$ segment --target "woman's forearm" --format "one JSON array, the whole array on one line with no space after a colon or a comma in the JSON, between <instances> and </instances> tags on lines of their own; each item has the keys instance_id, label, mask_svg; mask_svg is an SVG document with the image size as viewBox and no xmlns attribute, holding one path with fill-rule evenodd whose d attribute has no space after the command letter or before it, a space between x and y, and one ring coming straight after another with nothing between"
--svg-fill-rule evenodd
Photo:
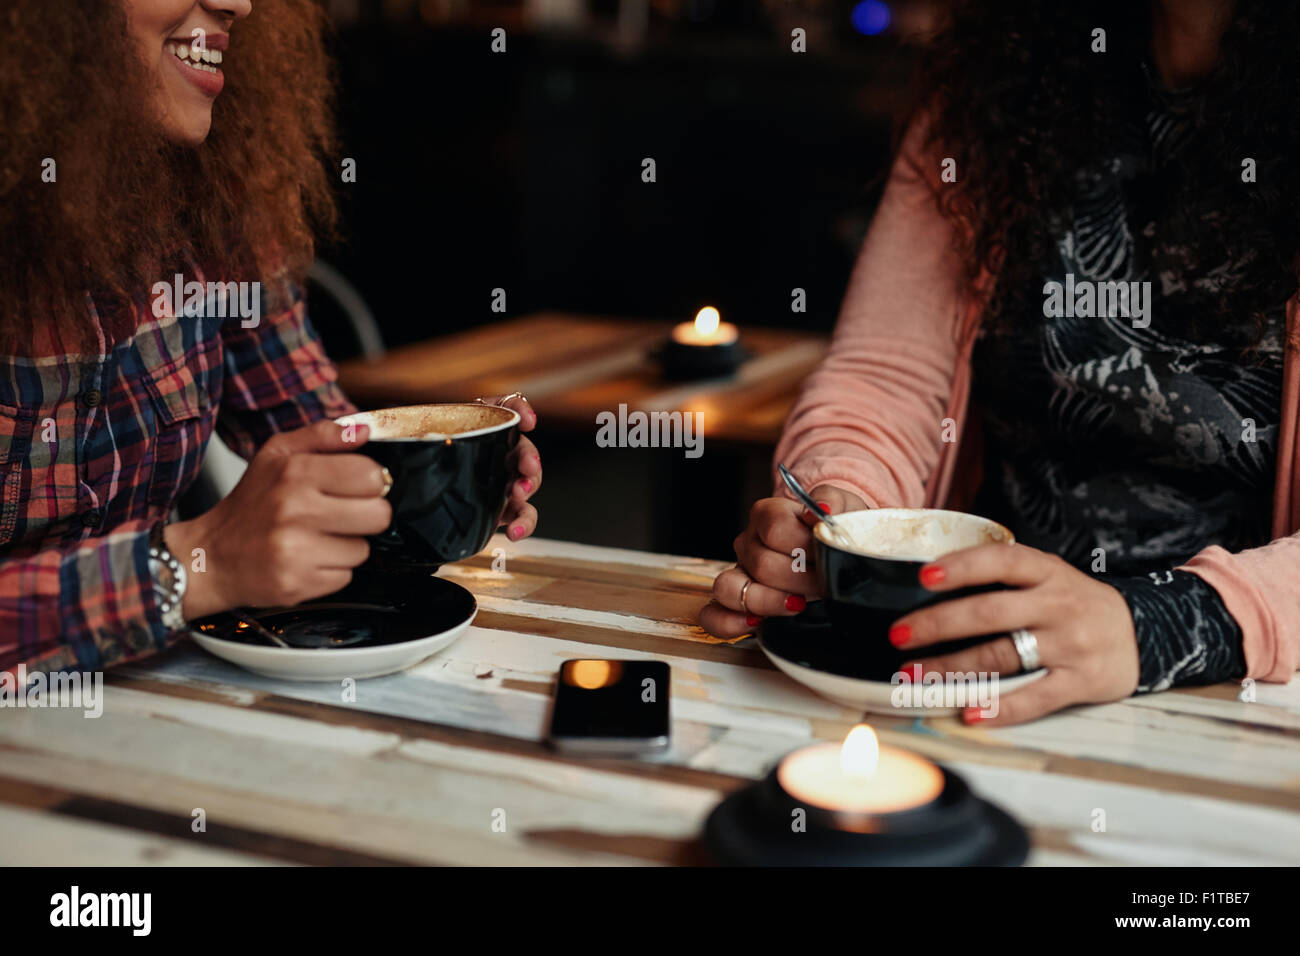
<instances>
[{"instance_id":1,"label":"woman's forearm","mask_svg":"<svg viewBox=\"0 0 1300 956\"><path fill-rule=\"evenodd\" d=\"M0 671L11 670L24 663L31 670L96 669L146 656L160 649L185 632L166 628L148 565L151 522L137 520L72 547L46 549L27 556L0 559Z\"/></svg>"}]
</instances>

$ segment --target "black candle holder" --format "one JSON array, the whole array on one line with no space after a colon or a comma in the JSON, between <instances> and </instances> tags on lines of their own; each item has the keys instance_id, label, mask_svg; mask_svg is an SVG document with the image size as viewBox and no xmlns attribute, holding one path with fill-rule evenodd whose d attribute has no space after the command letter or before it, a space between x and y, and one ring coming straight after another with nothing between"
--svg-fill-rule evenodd
<instances>
[{"instance_id":1,"label":"black candle holder","mask_svg":"<svg viewBox=\"0 0 1300 956\"><path fill-rule=\"evenodd\" d=\"M961 777L940 766L944 782L940 794L928 804L902 812L879 814L834 811L812 806L791 796L780 784L776 767L763 779L730 795L713 810L705 825L704 840L713 858L725 866L1019 866L1026 860L1029 844L1025 830L1002 810L976 796ZM805 811L803 832L794 829L796 809Z\"/></svg>"},{"instance_id":2,"label":"black candle holder","mask_svg":"<svg viewBox=\"0 0 1300 956\"><path fill-rule=\"evenodd\" d=\"M709 345L687 345L670 337L657 351L656 355L666 379L679 381L706 378L716 378L732 375L742 363L752 356L737 339L731 342Z\"/></svg>"}]
</instances>

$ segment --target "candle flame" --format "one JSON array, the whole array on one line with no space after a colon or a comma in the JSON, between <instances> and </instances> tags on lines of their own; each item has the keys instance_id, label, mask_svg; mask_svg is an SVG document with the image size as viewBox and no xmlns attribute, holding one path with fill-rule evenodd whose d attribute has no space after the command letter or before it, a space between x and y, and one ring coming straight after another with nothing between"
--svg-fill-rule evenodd
<instances>
[{"instance_id":1,"label":"candle flame","mask_svg":"<svg viewBox=\"0 0 1300 956\"><path fill-rule=\"evenodd\" d=\"M845 738L841 751L841 769L845 774L855 776L870 776L874 774L879 760L879 747L877 736L868 724L859 724L853 728Z\"/></svg>"},{"instance_id":2,"label":"candle flame","mask_svg":"<svg viewBox=\"0 0 1300 956\"><path fill-rule=\"evenodd\" d=\"M710 335L716 332L720 323L720 314L718 310L710 305L699 310L694 321L696 331L702 335Z\"/></svg>"}]
</instances>

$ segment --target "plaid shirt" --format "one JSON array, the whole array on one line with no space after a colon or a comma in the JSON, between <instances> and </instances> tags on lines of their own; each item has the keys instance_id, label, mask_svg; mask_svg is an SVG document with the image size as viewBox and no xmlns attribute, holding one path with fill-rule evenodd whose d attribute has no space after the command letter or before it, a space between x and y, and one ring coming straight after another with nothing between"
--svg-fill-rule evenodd
<instances>
[{"instance_id":1,"label":"plaid shirt","mask_svg":"<svg viewBox=\"0 0 1300 956\"><path fill-rule=\"evenodd\" d=\"M233 450L248 459L270 435L355 411L336 383L336 373L306 315L305 304L295 291L291 306L246 330L238 318L174 316L155 318L149 303L139 303L136 332L130 339L107 343L100 316L88 298L100 345L98 354L53 354L59 350L36 348L36 358L0 356L0 673L25 663L28 670L96 669L150 655L186 633L166 630L148 566L149 535L197 476L213 427Z\"/></svg>"}]
</instances>

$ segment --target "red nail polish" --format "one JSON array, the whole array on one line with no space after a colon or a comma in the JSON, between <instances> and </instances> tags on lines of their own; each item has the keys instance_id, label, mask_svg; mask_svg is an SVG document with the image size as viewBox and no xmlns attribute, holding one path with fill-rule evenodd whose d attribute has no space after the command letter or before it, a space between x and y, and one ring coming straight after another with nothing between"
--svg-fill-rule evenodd
<instances>
[{"instance_id":1,"label":"red nail polish","mask_svg":"<svg viewBox=\"0 0 1300 956\"><path fill-rule=\"evenodd\" d=\"M932 587L941 583L946 579L946 571L942 566L936 565L927 565L920 570L919 575L920 582L923 586Z\"/></svg>"},{"instance_id":2,"label":"red nail polish","mask_svg":"<svg viewBox=\"0 0 1300 956\"><path fill-rule=\"evenodd\" d=\"M896 624L890 629L888 637L891 643L896 647L900 647L906 644L910 641L912 634L910 626L903 624Z\"/></svg>"},{"instance_id":3,"label":"red nail polish","mask_svg":"<svg viewBox=\"0 0 1300 956\"><path fill-rule=\"evenodd\" d=\"M746 626L753 627L757 625L761 622L761 617L754 615L749 615L746 619Z\"/></svg>"},{"instance_id":4,"label":"red nail polish","mask_svg":"<svg viewBox=\"0 0 1300 956\"><path fill-rule=\"evenodd\" d=\"M522 479L519 483L523 491L527 493L531 491L533 486L531 481L527 479Z\"/></svg>"},{"instance_id":5,"label":"red nail polish","mask_svg":"<svg viewBox=\"0 0 1300 956\"><path fill-rule=\"evenodd\" d=\"M802 612L806 607L806 601L802 596L795 594L791 594L786 597L785 602L786 609L792 612Z\"/></svg>"},{"instance_id":6,"label":"red nail polish","mask_svg":"<svg viewBox=\"0 0 1300 956\"><path fill-rule=\"evenodd\" d=\"M831 514L831 507L828 503L822 502L817 502L817 506L823 513L827 514Z\"/></svg>"},{"instance_id":7,"label":"red nail polish","mask_svg":"<svg viewBox=\"0 0 1300 956\"><path fill-rule=\"evenodd\" d=\"M987 718L982 713L979 708L966 708L962 713L962 719L965 724L970 725L975 724Z\"/></svg>"},{"instance_id":8,"label":"red nail polish","mask_svg":"<svg viewBox=\"0 0 1300 956\"><path fill-rule=\"evenodd\" d=\"M921 681L922 673L921 665L918 663L905 663L900 668L898 672L905 682L913 683Z\"/></svg>"},{"instance_id":9,"label":"red nail polish","mask_svg":"<svg viewBox=\"0 0 1300 956\"><path fill-rule=\"evenodd\" d=\"M510 537L517 539L522 537L525 531L524 527L521 525L515 525L510 530Z\"/></svg>"}]
</instances>

